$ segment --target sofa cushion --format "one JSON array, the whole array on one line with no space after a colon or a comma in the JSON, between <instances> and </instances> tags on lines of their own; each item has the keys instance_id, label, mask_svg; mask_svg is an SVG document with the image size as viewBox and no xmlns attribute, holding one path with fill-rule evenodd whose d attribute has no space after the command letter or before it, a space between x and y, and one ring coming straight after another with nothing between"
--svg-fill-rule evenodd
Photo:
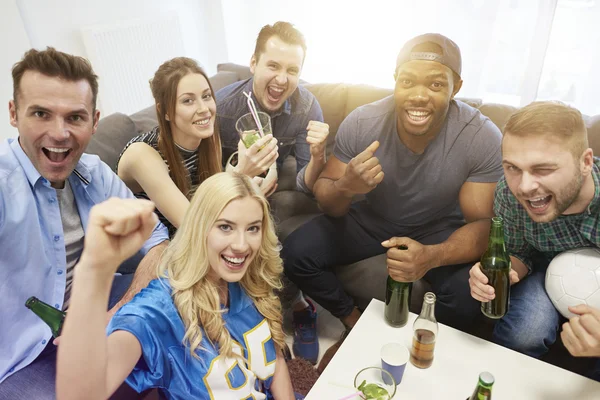
<instances>
[{"instance_id":1,"label":"sofa cushion","mask_svg":"<svg viewBox=\"0 0 600 400\"><path fill-rule=\"evenodd\" d=\"M156 109L154 105L152 105L129 116L136 125L136 131L140 134L145 133L151 130L158 125L156 114Z\"/></svg>"},{"instance_id":2,"label":"sofa cushion","mask_svg":"<svg viewBox=\"0 0 600 400\"><path fill-rule=\"evenodd\" d=\"M391 89L377 87L369 85L359 84L355 84L353 85L349 85L348 90L348 98L346 104L345 103L344 115L347 115L355 109L363 105L374 102L393 94L393 90Z\"/></svg>"},{"instance_id":3,"label":"sofa cushion","mask_svg":"<svg viewBox=\"0 0 600 400\"><path fill-rule=\"evenodd\" d=\"M297 174L296 169L296 160L294 156L288 156L284 161L282 166L278 173L278 183L277 192L287 190L296 190L296 178Z\"/></svg>"},{"instance_id":4,"label":"sofa cushion","mask_svg":"<svg viewBox=\"0 0 600 400\"><path fill-rule=\"evenodd\" d=\"M318 214L320 211L316 202L313 198L305 193L294 190L284 190L273 194L269 199L270 204L272 208L272 214L275 220L276 224L287 223L290 218L305 216L308 214ZM279 240L284 240L281 236Z\"/></svg>"},{"instance_id":5,"label":"sofa cushion","mask_svg":"<svg viewBox=\"0 0 600 400\"><path fill-rule=\"evenodd\" d=\"M516 107L508 105L499 104L491 103L483 104L478 109L486 116L503 132L504 127L510 117L517 109Z\"/></svg>"},{"instance_id":6,"label":"sofa cushion","mask_svg":"<svg viewBox=\"0 0 600 400\"><path fill-rule=\"evenodd\" d=\"M343 119L345 118L345 107L347 99L348 89L348 85L341 83L321 83L317 84L307 84L303 86L310 91L315 97L319 103L323 112L324 120L330 125L330 132L336 132Z\"/></svg>"},{"instance_id":7,"label":"sofa cushion","mask_svg":"<svg viewBox=\"0 0 600 400\"><path fill-rule=\"evenodd\" d=\"M252 76L249 66L242 65L233 63L223 63L217 65L217 71L219 72L226 71L235 73L237 76L237 80L243 80L251 78Z\"/></svg>"},{"instance_id":8,"label":"sofa cushion","mask_svg":"<svg viewBox=\"0 0 600 400\"><path fill-rule=\"evenodd\" d=\"M471 107L478 108L482 105L483 102L482 99L476 98L468 98L456 97L455 99L463 102L471 106Z\"/></svg>"},{"instance_id":9,"label":"sofa cushion","mask_svg":"<svg viewBox=\"0 0 600 400\"><path fill-rule=\"evenodd\" d=\"M214 91L216 92L225 87L229 85L238 81L238 73L231 71L218 71L217 74L209 78L211 84Z\"/></svg>"},{"instance_id":10,"label":"sofa cushion","mask_svg":"<svg viewBox=\"0 0 600 400\"><path fill-rule=\"evenodd\" d=\"M115 113L103 118L99 121L98 128L96 132L93 136L86 149L87 153L98 155L110 168L115 169L118 157L121 151L129 140L137 134L136 126L130 117L121 113Z\"/></svg>"}]
</instances>

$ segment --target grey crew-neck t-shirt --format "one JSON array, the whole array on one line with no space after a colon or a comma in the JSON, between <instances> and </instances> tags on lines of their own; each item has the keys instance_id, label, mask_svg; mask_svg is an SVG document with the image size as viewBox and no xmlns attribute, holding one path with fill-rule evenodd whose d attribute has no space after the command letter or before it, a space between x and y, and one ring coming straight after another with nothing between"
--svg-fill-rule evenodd
<instances>
[{"instance_id":1,"label":"grey crew-neck t-shirt","mask_svg":"<svg viewBox=\"0 0 600 400\"><path fill-rule=\"evenodd\" d=\"M73 193L68 180L65 180L65 185L63 189L56 189L56 192L59 204L64 236L66 255L66 286L63 306L63 310L67 309L69 304L73 277L74 267L82 254L84 239L84 232Z\"/></svg>"},{"instance_id":2,"label":"grey crew-neck t-shirt","mask_svg":"<svg viewBox=\"0 0 600 400\"><path fill-rule=\"evenodd\" d=\"M361 106L348 115L338 130L333 153L341 161L346 163L363 151L376 139L381 143L375 154L385 174L383 181L367 195L365 200L357 205L356 217L365 228L380 223L393 224L398 231L409 232L423 225L435 225L439 222L451 225L464 224L464 219L458 202L460 189L465 182L497 182L503 174L501 163L501 131L476 109L462 102L451 100L446 121L440 132L421 154L415 154L402 143L396 131L397 120L393 95L376 102Z\"/></svg>"}]
</instances>

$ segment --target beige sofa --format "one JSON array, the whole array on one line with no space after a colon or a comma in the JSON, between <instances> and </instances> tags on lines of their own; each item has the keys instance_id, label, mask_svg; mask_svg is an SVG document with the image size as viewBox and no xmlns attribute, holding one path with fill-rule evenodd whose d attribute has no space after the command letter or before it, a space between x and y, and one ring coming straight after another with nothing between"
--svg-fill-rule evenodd
<instances>
[{"instance_id":1,"label":"beige sofa","mask_svg":"<svg viewBox=\"0 0 600 400\"><path fill-rule=\"evenodd\" d=\"M348 114L357 107L382 98L391 94L392 90L363 85L338 83L325 83L313 84L303 83L316 96L322 108L325 121L330 127L330 135L328 139L328 150L331 151L339 125ZM108 164L114 168L118 155L129 139L140 133L148 131L156 125L155 107L151 106L130 116L117 113L101 119L98 129L86 151L98 155ZM319 210L313 199L295 190L295 161L293 157L288 157L279 176L279 186L271 201L281 240L299 226L318 214ZM336 272L347 290L355 299L358 307L365 307L373 297L382 299L384 295L386 275L385 256L381 255L347 266L336 266ZM233 82L250 77L250 72L248 67L231 64L218 65L218 73L210 79L215 91ZM461 99L478 109L502 129L515 108L505 105L484 103L476 99ZM588 122L590 143L596 154L600 154L600 116L586 117ZM421 292L417 286L413 300Z\"/></svg>"}]
</instances>

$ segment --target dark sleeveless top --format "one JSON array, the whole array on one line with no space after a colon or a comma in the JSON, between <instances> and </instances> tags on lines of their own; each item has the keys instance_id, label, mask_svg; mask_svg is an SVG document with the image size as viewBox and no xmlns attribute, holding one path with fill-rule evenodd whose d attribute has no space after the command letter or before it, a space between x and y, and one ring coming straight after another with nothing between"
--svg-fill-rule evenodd
<instances>
[{"instance_id":1,"label":"dark sleeveless top","mask_svg":"<svg viewBox=\"0 0 600 400\"><path fill-rule=\"evenodd\" d=\"M176 146L179 151L189 178L191 176L190 194L189 199L193 195L199 184L198 169L198 154L197 150L190 151L181 147L176 144ZM117 172L120 159L129 146L133 143L142 142L147 144L158 152L170 171L170 169L165 156L160 151L158 146L159 132L159 127L157 126L150 131L132 138L126 145L118 158L115 170ZM158 216L160 221L166 226L169 232L169 237L172 238L177 230L162 214L157 208L155 211ZM150 200L146 193L142 191L134 193L135 197Z\"/></svg>"}]
</instances>

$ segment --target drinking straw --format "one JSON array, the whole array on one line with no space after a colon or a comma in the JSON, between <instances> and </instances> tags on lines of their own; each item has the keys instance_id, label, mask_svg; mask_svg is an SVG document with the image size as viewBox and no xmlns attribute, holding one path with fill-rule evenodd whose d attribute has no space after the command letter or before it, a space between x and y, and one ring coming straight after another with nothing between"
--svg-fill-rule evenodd
<instances>
[{"instance_id":1,"label":"drinking straw","mask_svg":"<svg viewBox=\"0 0 600 400\"><path fill-rule=\"evenodd\" d=\"M253 101L251 97L251 91L247 92L249 93L243 92L243 94L248 98L247 103L248 107L253 118L259 130L260 136L264 137L263 127L262 126L259 119L257 110Z\"/></svg>"},{"instance_id":2,"label":"drinking straw","mask_svg":"<svg viewBox=\"0 0 600 400\"><path fill-rule=\"evenodd\" d=\"M340 400L349 400L355 398L356 396L360 396L361 398L365 398L362 396L364 392L360 391L358 392L357 392L339 399Z\"/></svg>"}]
</instances>

